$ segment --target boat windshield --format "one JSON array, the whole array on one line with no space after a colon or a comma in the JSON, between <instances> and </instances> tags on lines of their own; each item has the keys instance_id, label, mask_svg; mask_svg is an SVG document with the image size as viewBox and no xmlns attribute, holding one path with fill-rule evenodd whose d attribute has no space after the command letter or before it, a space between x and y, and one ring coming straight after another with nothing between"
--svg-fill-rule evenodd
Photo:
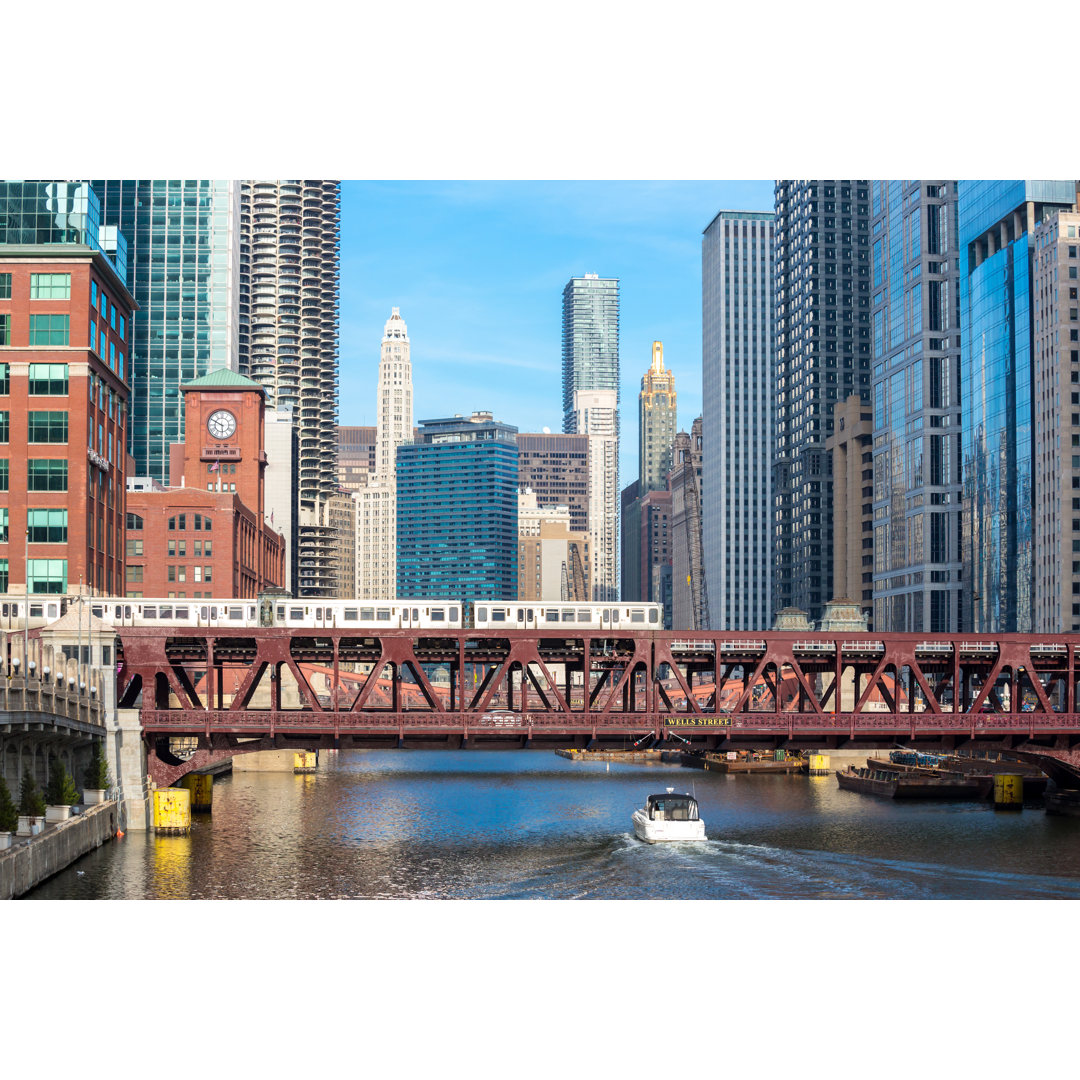
<instances>
[{"instance_id":1,"label":"boat windshield","mask_svg":"<svg viewBox=\"0 0 1080 1080\"><path fill-rule=\"evenodd\" d=\"M686 821L698 820L698 806L695 799L687 795L653 795L648 797L647 808L648 815L651 820Z\"/></svg>"}]
</instances>

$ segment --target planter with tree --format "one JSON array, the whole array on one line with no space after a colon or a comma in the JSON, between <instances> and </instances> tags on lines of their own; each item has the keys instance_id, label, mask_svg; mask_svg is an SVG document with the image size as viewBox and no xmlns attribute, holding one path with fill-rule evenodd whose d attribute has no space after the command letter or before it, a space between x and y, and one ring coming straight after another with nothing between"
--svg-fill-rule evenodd
<instances>
[{"instance_id":1,"label":"planter with tree","mask_svg":"<svg viewBox=\"0 0 1080 1080\"><path fill-rule=\"evenodd\" d=\"M0 776L0 851L11 846L12 836L18 826L18 810L4 779Z\"/></svg>"},{"instance_id":2,"label":"planter with tree","mask_svg":"<svg viewBox=\"0 0 1080 1080\"><path fill-rule=\"evenodd\" d=\"M46 808L45 799L27 767L23 772L20 785L19 816L18 821L18 836L31 836L39 834L44 829Z\"/></svg>"},{"instance_id":3,"label":"planter with tree","mask_svg":"<svg viewBox=\"0 0 1080 1080\"><path fill-rule=\"evenodd\" d=\"M83 780L84 784L83 797L83 803L88 806L103 803L111 784L108 765L104 752L103 742L95 739L92 750L92 757L84 772Z\"/></svg>"},{"instance_id":4,"label":"planter with tree","mask_svg":"<svg viewBox=\"0 0 1080 1080\"><path fill-rule=\"evenodd\" d=\"M62 761L55 755L50 758L49 767L49 779L46 792L47 809L46 814L47 823L54 824L69 819L72 805L78 805L81 797L68 770Z\"/></svg>"}]
</instances>

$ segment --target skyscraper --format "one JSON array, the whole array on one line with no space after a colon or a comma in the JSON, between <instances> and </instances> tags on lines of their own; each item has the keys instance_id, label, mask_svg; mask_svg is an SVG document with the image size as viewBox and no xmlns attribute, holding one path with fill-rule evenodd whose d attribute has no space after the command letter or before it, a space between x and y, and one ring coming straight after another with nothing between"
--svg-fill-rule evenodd
<instances>
[{"instance_id":1,"label":"skyscraper","mask_svg":"<svg viewBox=\"0 0 1080 1080\"><path fill-rule=\"evenodd\" d=\"M491 413L478 412L467 418L459 417L420 421L418 442L401 444L397 453L397 596L404 598L487 599L515 599L518 588L518 481L516 428L493 420Z\"/></svg>"},{"instance_id":2,"label":"skyscraper","mask_svg":"<svg viewBox=\"0 0 1080 1080\"><path fill-rule=\"evenodd\" d=\"M706 629L709 625L708 597L703 573L702 524L700 492L702 467L702 417L694 419L690 435L680 431L676 436L673 453L674 461L669 483L672 499L671 541L672 563L672 629Z\"/></svg>"},{"instance_id":3,"label":"skyscraper","mask_svg":"<svg viewBox=\"0 0 1080 1080\"><path fill-rule=\"evenodd\" d=\"M340 182L323 180L240 180L240 229L241 233L239 370L265 386L269 408L292 413L299 443L299 474L296 480L301 504L328 497L337 490L338 318L340 239Z\"/></svg>"},{"instance_id":4,"label":"skyscraper","mask_svg":"<svg viewBox=\"0 0 1080 1080\"><path fill-rule=\"evenodd\" d=\"M135 460L135 474L166 482L169 466L169 445L183 440L184 420L180 386L219 368L238 369L240 243L239 182L223 180L90 181L101 198L101 221L118 226L128 241L129 286L138 305L131 329L130 352L132 395L127 447Z\"/></svg>"},{"instance_id":5,"label":"skyscraper","mask_svg":"<svg viewBox=\"0 0 1080 1080\"><path fill-rule=\"evenodd\" d=\"M975 632L1032 632L1034 626L1036 481L1034 471L1033 335L1045 316L1033 296L1034 229L1058 210L1073 210L1077 201L1074 181L999 180L958 182L958 200L961 268L960 281L962 450L963 460L963 629ZM1064 443L1055 453L1068 454Z\"/></svg>"},{"instance_id":6,"label":"skyscraper","mask_svg":"<svg viewBox=\"0 0 1080 1080\"><path fill-rule=\"evenodd\" d=\"M776 410L773 486L775 509L773 611L794 605L816 620L832 595L832 483L825 441L834 429L834 406L854 394L870 401L870 286L869 263L870 217L869 182L854 180L780 181L775 182L774 332L776 356ZM707 509L712 493L706 476L703 498ZM715 590L710 580L710 602L717 620Z\"/></svg>"},{"instance_id":7,"label":"skyscraper","mask_svg":"<svg viewBox=\"0 0 1080 1080\"><path fill-rule=\"evenodd\" d=\"M771 481L775 391L773 364L773 213L721 211L704 230L702 245L702 353L703 407L701 422L701 533L712 629L763 630L773 625L771 607L773 514ZM692 556L680 544L679 561L692 562ZM701 613L703 591L699 588L694 612ZM685 599L676 601L680 614L686 611ZM675 584L680 596L686 578ZM682 523L687 506L684 490Z\"/></svg>"},{"instance_id":8,"label":"skyscraper","mask_svg":"<svg viewBox=\"0 0 1080 1080\"><path fill-rule=\"evenodd\" d=\"M370 599L385 599L397 596L397 480L396 457L399 447L411 441L413 436L413 406L410 344L406 325L396 306L385 325L381 348L377 390L377 417L375 447L375 469L366 486L355 493L359 503L357 554L357 596Z\"/></svg>"},{"instance_id":9,"label":"skyscraper","mask_svg":"<svg viewBox=\"0 0 1080 1080\"><path fill-rule=\"evenodd\" d=\"M664 368L662 341L654 341L652 347L652 359L650 367L642 378L639 396L639 476L643 492L666 489L667 476L672 464L672 451L676 430L677 406L674 373Z\"/></svg>"},{"instance_id":10,"label":"skyscraper","mask_svg":"<svg viewBox=\"0 0 1080 1080\"><path fill-rule=\"evenodd\" d=\"M862 572L873 574L873 628L880 631L945 632L960 630L960 336L958 218L955 180L873 181L871 205L871 265L874 421L873 426L873 538L863 537Z\"/></svg>"},{"instance_id":11,"label":"skyscraper","mask_svg":"<svg viewBox=\"0 0 1080 1080\"><path fill-rule=\"evenodd\" d=\"M590 522L594 575L594 598L602 602L618 599L619 523L619 280L590 274L568 281L563 292L562 341L564 429L566 433L590 434Z\"/></svg>"}]
</instances>

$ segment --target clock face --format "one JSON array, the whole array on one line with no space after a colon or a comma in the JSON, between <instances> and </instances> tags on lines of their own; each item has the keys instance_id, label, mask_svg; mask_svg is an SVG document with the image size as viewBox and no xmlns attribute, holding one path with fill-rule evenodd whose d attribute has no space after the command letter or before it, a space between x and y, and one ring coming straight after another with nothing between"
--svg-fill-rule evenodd
<instances>
[{"instance_id":1,"label":"clock face","mask_svg":"<svg viewBox=\"0 0 1080 1080\"><path fill-rule=\"evenodd\" d=\"M236 431L236 418L226 410L218 410L211 414L207 422L208 432L216 439L221 440L229 438Z\"/></svg>"}]
</instances>

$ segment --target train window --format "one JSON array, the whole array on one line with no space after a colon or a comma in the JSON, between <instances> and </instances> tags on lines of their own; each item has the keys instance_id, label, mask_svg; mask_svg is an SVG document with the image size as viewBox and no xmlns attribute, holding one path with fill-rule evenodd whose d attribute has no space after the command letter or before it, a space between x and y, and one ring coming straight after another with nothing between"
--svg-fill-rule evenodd
<instances>
[{"instance_id":1,"label":"train window","mask_svg":"<svg viewBox=\"0 0 1080 1080\"><path fill-rule=\"evenodd\" d=\"M276 617L283 620L285 617L285 609L284 605L277 605Z\"/></svg>"},{"instance_id":2,"label":"train window","mask_svg":"<svg viewBox=\"0 0 1080 1080\"><path fill-rule=\"evenodd\" d=\"M657 623L659 620L659 612L655 608L650 610L650 616L649 621L652 623Z\"/></svg>"},{"instance_id":3,"label":"train window","mask_svg":"<svg viewBox=\"0 0 1080 1080\"><path fill-rule=\"evenodd\" d=\"M302 620L304 616L303 609L298 607L294 607L289 609L289 618L292 620Z\"/></svg>"},{"instance_id":4,"label":"train window","mask_svg":"<svg viewBox=\"0 0 1080 1080\"><path fill-rule=\"evenodd\" d=\"M476 610L476 618L478 622L482 621L486 622L488 617L487 608L485 607L478 607Z\"/></svg>"},{"instance_id":5,"label":"train window","mask_svg":"<svg viewBox=\"0 0 1080 1080\"><path fill-rule=\"evenodd\" d=\"M345 621L358 621L358 609L346 608L343 612L343 617Z\"/></svg>"},{"instance_id":6,"label":"train window","mask_svg":"<svg viewBox=\"0 0 1080 1080\"><path fill-rule=\"evenodd\" d=\"M125 606L123 610L125 614L122 616L126 619L130 619L132 615L132 610L130 606Z\"/></svg>"},{"instance_id":7,"label":"train window","mask_svg":"<svg viewBox=\"0 0 1080 1080\"><path fill-rule=\"evenodd\" d=\"M172 619L172 606L163 606L159 608L158 614L158 618L163 619Z\"/></svg>"},{"instance_id":8,"label":"train window","mask_svg":"<svg viewBox=\"0 0 1080 1080\"><path fill-rule=\"evenodd\" d=\"M641 609L633 609L630 614L632 623L645 623L645 612Z\"/></svg>"},{"instance_id":9,"label":"train window","mask_svg":"<svg viewBox=\"0 0 1080 1080\"><path fill-rule=\"evenodd\" d=\"M613 622L618 622L620 617L619 609L611 609L611 618Z\"/></svg>"},{"instance_id":10,"label":"train window","mask_svg":"<svg viewBox=\"0 0 1080 1080\"><path fill-rule=\"evenodd\" d=\"M524 619L524 609L517 609L517 622L522 623Z\"/></svg>"},{"instance_id":11,"label":"train window","mask_svg":"<svg viewBox=\"0 0 1080 1080\"><path fill-rule=\"evenodd\" d=\"M228 619L236 621L242 621L244 617L243 607L230 607L228 610Z\"/></svg>"},{"instance_id":12,"label":"train window","mask_svg":"<svg viewBox=\"0 0 1080 1080\"><path fill-rule=\"evenodd\" d=\"M319 606L315 611L315 618L321 621L323 617L323 609Z\"/></svg>"},{"instance_id":13,"label":"train window","mask_svg":"<svg viewBox=\"0 0 1080 1080\"><path fill-rule=\"evenodd\" d=\"M602 614L602 620L605 622L609 622L611 618L611 613L610 609L603 609Z\"/></svg>"},{"instance_id":14,"label":"train window","mask_svg":"<svg viewBox=\"0 0 1080 1080\"><path fill-rule=\"evenodd\" d=\"M458 621L459 617L459 610L455 607L451 608L449 613L449 617L451 621Z\"/></svg>"},{"instance_id":15,"label":"train window","mask_svg":"<svg viewBox=\"0 0 1080 1080\"><path fill-rule=\"evenodd\" d=\"M208 607L204 606L199 609L199 618L204 619L208 619L209 615L209 611Z\"/></svg>"},{"instance_id":16,"label":"train window","mask_svg":"<svg viewBox=\"0 0 1080 1080\"><path fill-rule=\"evenodd\" d=\"M31 604L30 606L30 618L43 616L43 604Z\"/></svg>"},{"instance_id":17,"label":"train window","mask_svg":"<svg viewBox=\"0 0 1080 1080\"><path fill-rule=\"evenodd\" d=\"M156 607L143 607L142 612L142 617L146 619L153 619L157 617L157 611Z\"/></svg>"},{"instance_id":18,"label":"train window","mask_svg":"<svg viewBox=\"0 0 1080 1080\"><path fill-rule=\"evenodd\" d=\"M367 622L374 621L375 615L375 608L365 608L360 610L360 620Z\"/></svg>"},{"instance_id":19,"label":"train window","mask_svg":"<svg viewBox=\"0 0 1080 1080\"><path fill-rule=\"evenodd\" d=\"M503 608L493 608L491 614L491 620L494 622L505 622L507 617L507 610Z\"/></svg>"},{"instance_id":20,"label":"train window","mask_svg":"<svg viewBox=\"0 0 1080 1080\"><path fill-rule=\"evenodd\" d=\"M190 617L189 612L189 608L185 607L177 607L175 610L174 617L178 619L186 619Z\"/></svg>"},{"instance_id":21,"label":"train window","mask_svg":"<svg viewBox=\"0 0 1080 1080\"><path fill-rule=\"evenodd\" d=\"M5 603L0 606L0 615L6 618L9 616L9 605Z\"/></svg>"},{"instance_id":22,"label":"train window","mask_svg":"<svg viewBox=\"0 0 1080 1080\"><path fill-rule=\"evenodd\" d=\"M376 610L376 620L388 622L391 621L391 612L389 608L380 608Z\"/></svg>"},{"instance_id":23,"label":"train window","mask_svg":"<svg viewBox=\"0 0 1080 1080\"><path fill-rule=\"evenodd\" d=\"M432 622L441 622L445 621L445 613L444 609L431 609L431 618Z\"/></svg>"},{"instance_id":24,"label":"train window","mask_svg":"<svg viewBox=\"0 0 1080 1080\"><path fill-rule=\"evenodd\" d=\"M54 604L48 604L47 609L48 617L53 618L58 617L58 605Z\"/></svg>"},{"instance_id":25,"label":"train window","mask_svg":"<svg viewBox=\"0 0 1080 1080\"><path fill-rule=\"evenodd\" d=\"M559 615L558 611L549 609L544 612L546 622L558 622Z\"/></svg>"},{"instance_id":26,"label":"train window","mask_svg":"<svg viewBox=\"0 0 1080 1080\"><path fill-rule=\"evenodd\" d=\"M531 622L534 618L534 609L526 609L526 614L527 620Z\"/></svg>"},{"instance_id":27,"label":"train window","mask_svg":"<svg viewBox=\"0 0 1080 1080\"><path fill-rule=\"evenodd\" d=\"M104 618L104 610L102 605L91 605L91 611L94 616L98 618Z\"/></svg>"},{"instance_id":28,"label":"train window","mask_svg":"<svg viewBox=\"0 0 1080 1080\"><path fill-rule=\"evenodd\" d=\"M418 608L412 608L412 619L414 622L418 620L419 616Z\"/></svg>"},{"instance_id":29,"label":"train window","mask_svg":"<svg viewBox=\"0 0 1080 1080\"><path fill-rule=\"evenodd\" d=\"M592 617L591 611L587 610L579 610L577 614L577 621L583 623L587 623L591 621Z\"/></svg>"},{"instance_id":30,"label":"train window","mask_svg":"<svg viewBox=\"0 0 1080 1080\"><path fill-rule=\"evenodd\" d=\"M572 610L568 610L564 609L562 612L562 622L575 622L575 612Z\"/></svg>"},{"instance_id":31,"label":"train window","mask_svg":"<svg viewBox=\"0 0 1080 1080\"><path fill-rule=\"evenodd\" d=\"M218 619L218 606L211 606L210 611L210 615L211 619Z\"/></svg>"}]
</instances>

